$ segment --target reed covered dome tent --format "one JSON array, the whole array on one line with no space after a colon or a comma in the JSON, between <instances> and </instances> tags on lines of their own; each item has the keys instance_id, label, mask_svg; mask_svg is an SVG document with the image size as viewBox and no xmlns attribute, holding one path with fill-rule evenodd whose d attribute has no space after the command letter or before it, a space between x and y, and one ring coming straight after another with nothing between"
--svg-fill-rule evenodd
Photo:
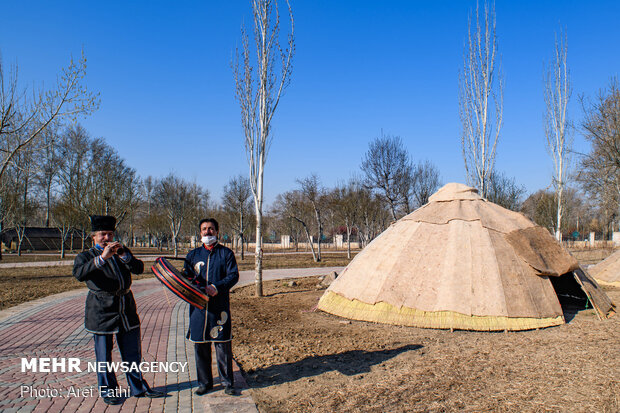
<instances>
[{"instance_id":1,"label":"reed covered dome tent","mask_svg":"<svg viewBox=\"0 0 620 413\"><path fill-rule=\"evenodd\" d=\"M480 197L475 189L461 184L449 183L431 196L428 204L395 222L357 255L321 297L318 308L326 312L351 319L417 327L490 331L495 330L523 330L559 325L565 322L559 296L577 297L592 304L601 318L612 314L615 306L590 276L581 269L577 261L543 228L538 226L521 214L501 207Z\"/></svg>"},{"instance_id":2,"label":"reed covered dome tent","mask_svg":"<svg viewBox=\"0 0 620 413\"><path fill-rule=\"evenodd\" d=\"M589 272L600 284L620 287L620 251L617 251L599 263L589 268Z\"/></svg>"}]
</instances>

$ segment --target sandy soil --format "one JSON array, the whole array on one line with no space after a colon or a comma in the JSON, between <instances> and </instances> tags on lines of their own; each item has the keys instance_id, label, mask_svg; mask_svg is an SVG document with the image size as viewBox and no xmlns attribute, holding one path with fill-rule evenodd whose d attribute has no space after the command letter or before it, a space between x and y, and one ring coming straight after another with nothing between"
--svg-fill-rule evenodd
<instances>
[{"instance_id":1,"label":"sandy soil","mask_svg":"<svg viewBox=\"0 0 620 413\"><path fill-rule=\"evenodd\" d=\"M339 411L389 412L496 411L527 412L565 411L578 412L620 412L620 315L600 322L592 309L580 311L568 324L536 331L492 333L436 330L394 326L347 320L313 309L324 290L317 288L317 278L297 280L291 287L288 280L265 283L266 298L255 298L252 286L239 289L231 294L234 332L234 354L245 373L253 396L261 412L318 412ZM616 304L620 302L620 289L606 289Z\"/></svg>"}]
</instances>

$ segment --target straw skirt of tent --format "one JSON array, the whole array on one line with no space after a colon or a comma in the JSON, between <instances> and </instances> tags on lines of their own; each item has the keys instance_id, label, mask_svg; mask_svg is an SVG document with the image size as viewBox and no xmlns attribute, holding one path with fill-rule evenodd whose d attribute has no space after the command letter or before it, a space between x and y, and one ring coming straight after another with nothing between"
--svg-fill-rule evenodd
<instances>
[{"instance_id":1,"label":"straw skirt of tent","mask_svg":"<svg viewBox=\"0 0 620 413\"><path fill-rule=\"evenodd\" d=\"M448 184L431 197L429 203L394 223L354 258L321 298L318 308L326 312L352 319L418 327L475 330L524 330L564 324L563 311L551 279L567 274L572 282L582 284L580 277L597 298L601 293L606 301L600 313L606 315L614 306L580 268L578 262L556 242L546 229L537 226L524 216L482 199L475 189L459 184Z\"/></svg>"},{"instance_id":2,"label":"straw skirt of tent","mask_svg":"<svg viewBox=\"0 0 620 413\"><path fill-rule=\"evenodd\" d=\"M620 287L620 251L617 251L599 263L589 268L589 272L600 284Z\"/></svg>"}]
</instances>

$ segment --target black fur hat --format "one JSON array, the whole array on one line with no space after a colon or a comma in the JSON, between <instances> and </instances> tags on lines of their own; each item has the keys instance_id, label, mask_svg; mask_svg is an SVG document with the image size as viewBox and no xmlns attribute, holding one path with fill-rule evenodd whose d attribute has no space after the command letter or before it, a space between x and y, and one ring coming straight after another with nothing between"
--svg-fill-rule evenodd
<instances>
[{"instance_id":1,"label":"black fur hat","mask_svg":"<svg viewBox=\"0 0 620 413\"><path fill-rule=\"evenodd\" d=\"M91 215L90 218L93 232L100 231L115 231L116 219L114 216Z\"/></svg>"}]
</instances>

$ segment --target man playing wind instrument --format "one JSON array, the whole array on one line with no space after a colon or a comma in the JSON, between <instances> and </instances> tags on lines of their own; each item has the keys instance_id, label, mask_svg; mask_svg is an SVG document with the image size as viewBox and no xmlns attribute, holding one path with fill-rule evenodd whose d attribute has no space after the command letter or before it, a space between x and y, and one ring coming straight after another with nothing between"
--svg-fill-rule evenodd
<instances>
[{"instance_id":1,"label":"man playing wind instrument","mask_svg":"<svg viewBox=\"0 0 620 413\"><path fill-rule=\"evenodd\" d=\"M128 248L114 240L116 220L113 216L96 216L91 216L93 247L77 255L74 262L73 274L78 281L85 282L89 289L85 306L85 329L93 334L97 365L102 362L112 362L113 335L115 335L123 362L136 366L142 361L140 331L140 321L137 313L135 300L130 289L132 281L131 274L142 274L144 267L143 262L133 256ZM114 371L107 370L97 373L99 392L106 404L115 405L123 402ZM138 368L131 368L126 374L131 396L152 398L163 397L164 393L150 389Z\"/></svg>"}]
</instances>

